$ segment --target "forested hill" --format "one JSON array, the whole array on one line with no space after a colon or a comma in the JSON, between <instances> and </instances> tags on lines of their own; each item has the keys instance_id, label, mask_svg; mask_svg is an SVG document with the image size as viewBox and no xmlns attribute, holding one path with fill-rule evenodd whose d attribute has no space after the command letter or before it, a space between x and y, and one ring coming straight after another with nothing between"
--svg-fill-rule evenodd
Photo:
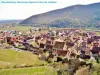
<instances>
[{"instance_id":1,"label":"forested hill","mask_svg":"<svg viewBox=\"0 0 100 75\"><path fill-rule=\"evenodd\" d=\"M32 26L37 25L41 26L43 25L59 27L66 27L70 26L79 27L85 27L85 26L89 27L93 26L91 27L100 27L100 3L93 3L95 4L83 5L76 5L68 7L61 9L55 10L48 12L36 15L34 15L20 22L20 24L25 25L34 25Z\"/></svg>"}]
</instances>

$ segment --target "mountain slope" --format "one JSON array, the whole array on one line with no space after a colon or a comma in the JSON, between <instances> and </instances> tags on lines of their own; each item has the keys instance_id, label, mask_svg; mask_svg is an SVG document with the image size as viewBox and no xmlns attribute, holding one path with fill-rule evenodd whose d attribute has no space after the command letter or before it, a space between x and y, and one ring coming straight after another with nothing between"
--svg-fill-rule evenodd
<instances>
[{"instance_id":1,"label":"mountain slope","mask_svg":"<svg viewBox=\"0 0 100 75\"><path fill-rule=\"evenodd\" d=\"M91 26L96 26L100 25L100 13L99 15L100 11L100 3L93 3L95 4L83 5L76 5L68 7L61 9L56 10L48 12L42 14L34 15L22 21L20 24L25 24L23 25L29 24L34 26L35 24L38 25L46 25L60 27L75 26L88 26L93 25Z\"/></svg>"}]
</instances>

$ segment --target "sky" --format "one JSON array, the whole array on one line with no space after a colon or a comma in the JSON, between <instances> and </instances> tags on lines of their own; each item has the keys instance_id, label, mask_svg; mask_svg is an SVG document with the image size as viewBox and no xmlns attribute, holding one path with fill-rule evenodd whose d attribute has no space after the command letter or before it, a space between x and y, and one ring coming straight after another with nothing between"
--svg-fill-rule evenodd
<instances>
[{"instance_id":1,"label":"sky","mask_svg":"<svg viewBox=\"0 0 100 75\"><path fill-rule=\"evenodd\" d=\"M70 6L72 5L81 4L87 5L88 4L100 2L100 0L0 0L0 20L6 20L21 19L25 19L33 15L39 14L53 10L54 10ZM34 2L39 1L43 2L46 1L47 2L52 1L56 3L18 3L18 1L21 2L19 1L26 2L30 2L28 1ZM13 3L6 3L8 2L12 2L10 1L15 2L13 1L17 2L15 4Z\"/></svg>"}]
</instances>

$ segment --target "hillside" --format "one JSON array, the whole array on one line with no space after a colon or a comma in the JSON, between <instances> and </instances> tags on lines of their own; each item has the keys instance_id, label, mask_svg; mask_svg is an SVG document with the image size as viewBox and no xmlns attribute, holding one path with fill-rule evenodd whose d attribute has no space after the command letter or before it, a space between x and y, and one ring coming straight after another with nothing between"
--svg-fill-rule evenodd
<instances>
[{"instance_id":1,"label":"hillside","mask_svg":"<svg viewBox=\"0 0 100 75\"><path fill-rule=\"evenodd\" d=\"M19 66L19 67L25 65L29 66L30 65L34 65L32 66L36 65L34 66L38 65L41 65L42 63L38 58L38 56L33 54L29 52L21 51L7 50L0 50L0 68L6 68L10 67ZM24 63L24 61L25 61L25 62Z\"/></svg>"},{"instance_id":2,"label":"hillside","mask_svg":"<svg viewBox=\"0 0 100 75\"><path fill-rule=\"evenodd\" d=\"M40 26L46 25L46 26L50 25L48 26L63 27L67 27L71 26L78 27L86 27L84 26L90 27L88 26L100 27L100 3L93 3L95 4L83 5L76 5L68 7L61 9L55 10L48 12L36 15L34 15L20 22L21 25L30 25L37 26L35 25Z\"/></svg>"}]
</instances>

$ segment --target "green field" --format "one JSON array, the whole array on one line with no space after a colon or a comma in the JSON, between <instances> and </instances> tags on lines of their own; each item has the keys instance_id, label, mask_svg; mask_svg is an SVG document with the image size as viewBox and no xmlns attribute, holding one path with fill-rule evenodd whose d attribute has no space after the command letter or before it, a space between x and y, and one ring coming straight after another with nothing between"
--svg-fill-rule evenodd
<instances>
[{"instance_id":1,"label":"green field","mask_svg":"<svg viewBox=\"0 0 100 75\"><path fill-rule=\"evenodd\" d=\"M48 75L46 74L51 75L56 75L56 73L53 69L52 67L46 66L40 66L47 63L43 61L41 61L39 60L37 55L35 55L30 52L25 51L21 51L7 50L0 50L0 69L1 67L0 71L0 75Z\"/></svg>"},{"instance_id":2,"label":"green field","mask_svg":"<svg viewBox=\"0 0 100 75\"><path fill-rule=\"evenodd\" d=\"M29 30L33 27L27 26L14 26L16 27L4 28L0 29L1 30L14 30L25 31Z\"/></svg>"},{"instance_id":3,"label":"green field","mask_svg":"<svg viewBox=\"0 0 100 75\"><path fill-rule=\"evenodd\" d=\"M57 75L53 68L49 67L35 67L33 68L23 68L9 69L1 69L0 71L0 75Z\"/></svg>"},{"instance_id":4,"label":"green field","mask_svg":"<svg viewBox=\"0 0 100 75\"><path fill-rule=\"evenodd\" d=\"M30 52L25 51L21 51L7 50L0 50L0 68L4 68L8 67L9 69L9 67L18 66L25 66L23 65L27 66L26 65L30 66L34 66L41 65L43 62L39 60L37 55L35 55Z\"/></svg>"}]
</instances>

